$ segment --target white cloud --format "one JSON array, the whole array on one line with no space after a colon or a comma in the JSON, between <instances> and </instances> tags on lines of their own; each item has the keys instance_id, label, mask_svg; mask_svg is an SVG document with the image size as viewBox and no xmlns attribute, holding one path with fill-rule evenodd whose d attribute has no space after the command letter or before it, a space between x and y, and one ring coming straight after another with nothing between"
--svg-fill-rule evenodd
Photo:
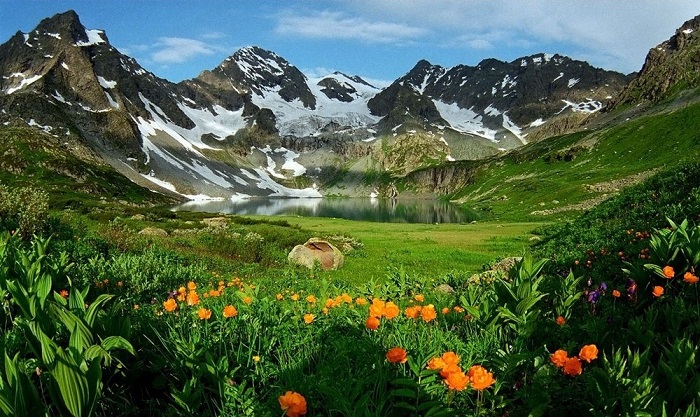
<instances>
[{"instance_id":1,"label":"white cloud","mask_svg":"<svg viewBox=\"0 0 700 417\"><path fill-rule=\"evenodd\" d=\"M577 54L576 59L588 59L594 64L624 71L634 71L640 68L649 49L670 37L684 22L700 13L700 2L693 0L589 0L581 1L523 0L440 0L411 0L409 6L405 0L349 0L344 3L346 10L360 20L367 16L379 16L388 21L421 22L414 28L433 35L429 41L435 44L466 47L472 49L506 46L560 45ZM503 38L495 40L488 35L498 31L504 34ZM563 53L567 51L553 51Z\"/></svg>"},{"instance_id":2,"label":"white cloud","mask_svg":"<svg viewBox=\"0 0 700 417\"><path fill-rule=\"evenodd\" d=\"M164 64L176 64L185 62L201 55L212 55L216 52L215 48L201 41L192 39L175 37L160 37L155 47L159 50L151 54L151 58L153 62Z\"/></svg>"},{"instance_id":3,"label":"white cloud","mask_svg":"<svg viewBox=\"0 0 700 417\"><path fill-rule=\"evenodd\" d=\"M357 40L369 43L380 43L387 44L410 41L426 34L427 30L422 28L405 24L373 20L369 17L350 17L344 13L338 12L322 11L324 12L312 12L306 15L295 13L284 13L279 16L276 32L285 35L293 35L310 38L335 39Z\"/></svg>"}]
</instances>

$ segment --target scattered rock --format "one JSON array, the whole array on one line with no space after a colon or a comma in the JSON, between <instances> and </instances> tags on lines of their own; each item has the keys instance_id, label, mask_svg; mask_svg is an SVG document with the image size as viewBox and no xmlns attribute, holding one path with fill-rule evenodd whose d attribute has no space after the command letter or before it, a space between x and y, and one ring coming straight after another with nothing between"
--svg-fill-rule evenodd
<instances>
[{"instance_id":1,"label":"scattered rock","mask_svg":"<svg viewBox=\"0 0 700 417\"><path fill-rule=\"evenodd\" d=\"M520 257L508 257L510 258L505 258L491 266L491 269L471 276L468 281L470 283L491 283L497 278L505 278L513 268L522 258Z\"/></svg>"},{"instance_id":2,"label":"scattered rock","mask_svg":"<svg viewBox=\"0 0 700 417\"><path fill-rule=\"evenodd\" d=\"M295 246L288 256L289 261L296 264L305 266L312 269L316 263L319 263L322 269L327 270L335 270L341 267L344 262L344 256L339 249L328 242L324 240L316 238L311 238L305 244Z\"/></svg>"},{"instance_id":3,"label":"scattered rock","mask_svg":"<svg viewBox=\"0 0 700 417\"><path fill-rule=\"evenodd\" d=\"M436 292L444 294L451 294L455 293L455 291L450 285L446 284L439 284L435 289Z\"/></svg>"},{"instance_id":4,"label":"scattered rock","mask_svg":"<svg viewBox=\"0 0 700 417\"><path fill-rule=\"evenodd\" d=\"M202 220L202 223L206 225L207 226L215 228L222 227L226 227L228 224L228 220L224 217L215 217L211 218L206 218Z\"/></svg>"},{"instance_id":5,"label":"scattered rock","mask_svg":"<svg viewBox=\"0 0 700 417\"><path fill-rule=\"evenodd\" d=\"M152 227L148 227L143 229L137 234L141 235L150 236L156 236L167 237L168 233L164 229Z\"/></svg>"}]
</instances>

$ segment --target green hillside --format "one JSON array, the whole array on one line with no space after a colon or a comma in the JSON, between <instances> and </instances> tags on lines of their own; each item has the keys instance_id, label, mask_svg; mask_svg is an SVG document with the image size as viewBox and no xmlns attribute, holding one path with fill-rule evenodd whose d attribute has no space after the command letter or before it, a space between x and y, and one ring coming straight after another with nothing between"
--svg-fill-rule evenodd
<instances>
[{"instance_id":1,"label":"green hillside","mask_svg":"<svg viewBox=\"0 0 700 417\"><path fill-rule=\"evenodd\" d=\"M493 158L482 163L463 163L465 169L473 171L472 183L449 196L453 200L476 209L489 212L499 219L516 220L542 220L562 216L575 216L625 187L637 183L657 171L697 157L700 151L700 104L695 103L672 111L649 115L626 121L616 126L555 137L527 145L498 158Z\"/></svg>"}]
</instances>

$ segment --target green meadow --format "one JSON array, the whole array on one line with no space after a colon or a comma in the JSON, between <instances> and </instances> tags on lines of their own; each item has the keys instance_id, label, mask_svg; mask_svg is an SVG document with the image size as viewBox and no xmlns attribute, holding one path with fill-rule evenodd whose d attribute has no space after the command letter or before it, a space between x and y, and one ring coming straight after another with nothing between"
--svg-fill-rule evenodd
<instances>
[{"instance_id":1,"label":"green meadow","mask_svg":"<svg viewBox=\"0 0 700 417\"><path fill-rule=\"evenodd\" d=\"M225 216L169 211L169 200L121 181L108 167L86 164L73 172L70 154L22 129L3 129L2 172L0 192L0 416L521 416L696 416L700 414L700 359L695 355L700 338L700 165L696 164L698 106L687 106L670 113L647 116L610 128L564 136L530 145L477 166L474 183L448 197L487 215L479 222L464 224L377 223L326 218ZM312 237L325 238L344 252L345 264L337 271L291 265L286 258L292 248ZM76 176L88 169L96 178L66 192L66 176ZM492 270L503 258L520 258L506 267Z\"/></svg>"}]
</instances>

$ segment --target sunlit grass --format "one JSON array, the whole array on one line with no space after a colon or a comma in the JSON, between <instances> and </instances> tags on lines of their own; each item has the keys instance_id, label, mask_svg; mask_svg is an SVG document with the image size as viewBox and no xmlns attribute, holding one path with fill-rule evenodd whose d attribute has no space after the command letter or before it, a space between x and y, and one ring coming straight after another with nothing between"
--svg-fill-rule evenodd
<instances>
[{"instance_id":1,"label":"sunlit grass","mask_svg":"<svg viewBox=\"0 0 700 417\"><path fill-rule=\"evenodd\" d=\"M343 267L339 271L321 272L321 276L326 276L352 284L357 284L371 280L381 280L385 277L388 267L403 267L408 274L424 276L441 276L447 273L471 274L480 272L484 265L506 256L521 256L530 242L533 230L545 223L484 223L462 224L417 224L362 222L341 219L294 217L279 217L291 224L316 233L320 236L335 234L349 236L358 240L364 245L364 249L358 252L349 254Z\"/></svg>"}]
</instances>

